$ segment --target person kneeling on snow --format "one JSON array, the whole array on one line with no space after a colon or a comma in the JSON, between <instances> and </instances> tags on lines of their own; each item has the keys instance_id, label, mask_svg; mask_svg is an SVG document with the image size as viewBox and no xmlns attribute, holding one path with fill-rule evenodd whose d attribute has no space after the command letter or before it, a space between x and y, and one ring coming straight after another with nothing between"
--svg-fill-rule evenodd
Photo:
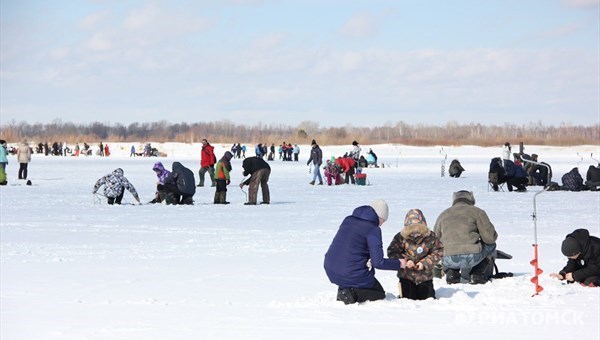
<instances>
[{"instance_id":1,"label":"person kneeling on snow","mask_svg":"<svg viewBox=\"0 0 600 340\"><path fill-rule=\"evenodd\" d=\"M380 300L385 298L385 291L375 276L375 272L373 268L385 270L399 270L406 266L406 259L387 259L383 257L381 225L388 219L388 206L386 202L380 199L371 204L358 207L348 216L342 222L324 258L324 268L330 282L338 286L337 300L349 304L371 300Z\"/></svg>"},{"instance_id":2,"label":"person kneeling on snow","mask_svg":"<svg viewBox=\"0 0 600 340\"><path fill-rule=\"evenodd\" d=\"M172 172L164 179L164 188L166 195L166 204L178 204L193 205L193 199L196 189L194 175L192 171L184 166L179 162L173 162L172 167Z\"/></svg>"},{"instance_id":3,"label":"person kneeling on snow","mask_svg":"<svg viewBox=\"0 0 600 340\"><path fill-rule=\"evenodd\" d=\"M437 237L442 243L444 247L444 255L442 259L443 268L446 274L446 280L448 284L458 283L462 280L474 284L485 284L493 274L493 261L487 257L495 258L496 248L496 242L498 235L494 226L490 221L485 211L475 206L475 200L472 192L463 190L453 193L453 205L441 213L435 224L434 231Z\"/></svg>"},{"instance_id":4,"label":"person kneeling on snow","mask_svg":"<svg viewBox=\"0 0 600 340\"><path fill-rule=\"evenodd\" d=\"M116 168L113 172L102 177L95 183L93 190L93 194L96 194L100 187L104 184L104 195L107 199L109 205L117 204L121 204L125 189L129 190L134 197L138 203L141 203L137 192L134 186L124 176L124 171L120 168Z\"/></svg>"},{"instance_id":5,"label":"person kneeling on snow","mask_svg":"<svg viewBox=\"0 0 600 340\"><path fill-rule=\"evenodd\" d=\"M558 273L553 273L549 276L563 280L567 280L568 283L579 282L586 286L600 286L600 238L590 235L588 229L577 229L566 236L565 240L562 242L561 251L568 258L567 265Z\"/></svg>"},{"instance_id":6,"label":"person kneeling on snow","mask_svg":"<svg viewBox=\"0 0 600 340\"><path fill-rule=\"evenodd\" d=\"M161 162L156 162L153 166L152 170L156 173L158 181L157 182L157 190L155 194L155 197L152 201L148 202L152 204L157 203L162 203L165 199L166 193L164 187L165 181L171 172L165 169Z\"/></svg>"},{"instance_id":7,"label":"person kneeling on snow","mask_svg":"<svg viewBox=\"0 0 600 340\"><path fill-rule=\"evenodd\" d=\"M395 235L387 250L388 258L403 258L407 260L406 267L399 270L397 275L399 279L400 298L406 298L416 300L424 300L430 298L435 298L435 292L433 284L433 270L435 266L440 260L443 254L443 247L440 241L436 237L434 232L428 229L426 220L420 209L410 209L406 215L403 229Z\"/></svg>"}]
</instances>

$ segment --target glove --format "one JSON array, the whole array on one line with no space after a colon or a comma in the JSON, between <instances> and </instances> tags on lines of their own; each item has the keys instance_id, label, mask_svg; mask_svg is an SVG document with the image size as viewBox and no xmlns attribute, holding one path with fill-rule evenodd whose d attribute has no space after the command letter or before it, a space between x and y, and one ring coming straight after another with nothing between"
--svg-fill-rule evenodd
<instances>
[{"instance_id":1,"label":"glove","mask_svg":"<svg viewBox=\"0 0 600 340\"><path fill-rule=\"evenodd\" d=\"M226 181L226 185L229 185L230 184L230 180L228 178Z\"/></svg>"}]
</instances>

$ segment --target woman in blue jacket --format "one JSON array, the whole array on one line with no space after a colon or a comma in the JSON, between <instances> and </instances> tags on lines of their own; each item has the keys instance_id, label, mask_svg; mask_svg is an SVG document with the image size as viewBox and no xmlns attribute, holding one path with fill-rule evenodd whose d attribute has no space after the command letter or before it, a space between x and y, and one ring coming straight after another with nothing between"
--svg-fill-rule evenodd
<instances>
[{"instance_id":1,"label":"woman in blue jacket","mask_svg":"<svg viewBox=\"0 0 600 340\"><path fill-rule=\"evenodd\" d=\"M349 304L371 300L385 299L385 291L375 277L375 269L398 271L405 266L406 259L386 259L383 255L381 225L388 219L388 207L386 202L382 200L377 200L370 205L361 206L355 209L352 214L344 219L337 232L325 256L324 267L330 281L338 286L337 300Z\"/></svg>"}]
</instances>

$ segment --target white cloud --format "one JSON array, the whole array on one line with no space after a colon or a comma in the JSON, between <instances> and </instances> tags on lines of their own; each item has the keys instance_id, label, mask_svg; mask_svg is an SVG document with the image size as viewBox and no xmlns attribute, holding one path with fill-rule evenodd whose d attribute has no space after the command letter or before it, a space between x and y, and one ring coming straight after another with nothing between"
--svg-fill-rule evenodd
<instances>
[{"instance_id":1,"label":"white cloud","mask_svg":"<svg viewBox=\"0 0 600 340\"><path fill-rule=\"evenodd\" d=\"M86 42L86 47L93 51L105 51L109 50L113 47L113 43L111 42L111 38L107 34L102 32L99 32L95 34Z\"/></svg>"},{"instance_id":2,"label":"white cloud","mask_svg":"<svg viewBox=\"0 0 600 340\"><path fill-rule=\"evenodd\" d=\"M79 28L86 30L91 30L97 28L102 22L104 20L108 17L108 11L99 11L88 15L81 20L79 24Z\"/></svg>"},{"instance_id":3,"label":"white cloud","mask_svg":"<svg viewBox=\"0 0 600 340\"><path fill-rule=\"evenodd\" d=\"M374 17L370 13L366 12L361 12L354 15L339 29L339 33L344 36L352 38L366 38L370 37L374 35L376 31L376 23Z\"/></svg>"}]
</instances>

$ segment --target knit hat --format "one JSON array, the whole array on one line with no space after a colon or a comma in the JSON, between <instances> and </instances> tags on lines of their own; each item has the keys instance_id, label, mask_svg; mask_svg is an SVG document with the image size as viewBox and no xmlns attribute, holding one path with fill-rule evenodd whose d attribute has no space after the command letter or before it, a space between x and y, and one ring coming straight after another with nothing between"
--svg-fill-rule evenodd
<instances>
[{"instance_id":1,"label":"knit hat","mask_svg":"<svg viewBox=\"0 0 600 340\"><path fill-rule=\"evenodd\" d=\"M562 243L561 250L564 255L568 257L573 256L581 252L581 248L579 244L575 238L573 237L567 236L563 242Z\"/></svg>"},{"instance_id":2,"label":"knit hat","mask_svg":"<svg viewBox=\"0 0 600 340\"><path fill-rule=\"evenodd\" d=\"M231 152L229 151L227 151L225 152L223 157L227 159L227 160L231 160L233 156Z\"/></svg>"},{"instance_id":3,"label":"knit hat","mask_svg":"<svg viewBox=\"0 0 600 340\"><path fill-rule=\"evenodd\" d=\"M453 195L453 205L459 202L463 202L472 205L476 204L475 203L475 199L473 194L471 191L461 190L462 191L454 192Z\"/></svg>"},{"instance_id":4,"label":"knit hat","mask_svg":"<svg viewBox=\"0 0 600 340\"><path fill-rule=\"evenodd\" d=\"M316 145L317 144L314 138L311 143L311 145Z\"/></svg>"},{"instance_id":5,"label":"knit hat","mask_svg":"<svg viewBox=\"0 0 600 340\"><path fill-rule=\"evenodd\" d=\"M387 203L383 200L382 199L378 199L373 202L370 206L374 209L378 216L378 217L384 221L387 221L388 217L389 211Z\"/></svg>"},{"instance_id":6,"label":"knit hat","mask_svg":"<svg viewBox=\"0 0 600 340\"><path fill-rule=\"evenodd\" d=\"M425 218L421 210L417 209L412 209L407 212L404 222L405 227L409 226L420 225L427 227L427 223Z\"/></svg>"}]
</instances>

